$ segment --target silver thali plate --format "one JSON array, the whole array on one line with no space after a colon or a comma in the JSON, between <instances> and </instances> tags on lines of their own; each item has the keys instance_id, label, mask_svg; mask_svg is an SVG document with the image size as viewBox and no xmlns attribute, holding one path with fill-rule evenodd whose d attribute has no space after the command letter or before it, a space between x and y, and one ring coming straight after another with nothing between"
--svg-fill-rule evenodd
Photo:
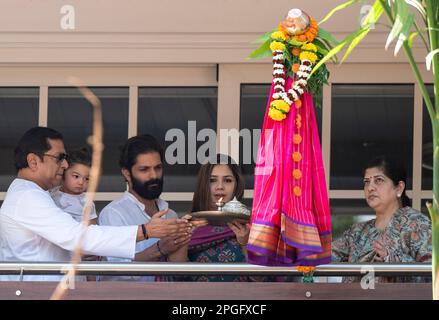
<instances>
[{"instance_id":1,"label":"silver thali plate","mask_svg":"<svg viewBox=\"0 0 439 320\"><path fill-rule=\"evenodd\" d=\"M239 213L235 213L223 211L200 211L196 212L188 213L195 219L199 218L206 219L209 223L209 225L220 226L226 226L228 222L237 221L244 224L250 222L250 216L245 214Z\"/></svg>"}]
</instances>

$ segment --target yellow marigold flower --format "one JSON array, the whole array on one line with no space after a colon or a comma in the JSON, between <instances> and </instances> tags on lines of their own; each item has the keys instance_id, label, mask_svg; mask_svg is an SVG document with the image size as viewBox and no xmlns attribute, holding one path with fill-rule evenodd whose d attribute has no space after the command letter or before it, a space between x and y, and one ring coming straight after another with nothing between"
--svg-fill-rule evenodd
<instances>
[{"instance_id":1,"label":"yellow marigold flower","mask_svg":"<svg viewBox=\"0 0 439 320\"><path fill-rule=\"evenodd\" d=\"M282 43L277 41L273 41L270 45L270 50L271 48L272 52L277 50L284 51L285 49L285 44Z\"/></svg>"},{"instance_id":2,"label":"yellow marigold flower","mask_svg":"<svg viewBox=\"0 0 439 320\"><path fill-rule=\"evenodd\" d=\"M301 161L302 157L301 153L299 152L294 152L292 156L294 161L297 162Z\"/></svg>"},{"instance_id":3,"label":"yellow marigold flower","mask_svg":"<svg viewBox=\"0 0 439 320\"><path fill-rule=\"evenodd\" d=\"M275 40L281 40L286 41L287 39L285 35L282 31L276 31L271 34L271 38Z\"/></svg>"},{"instance_id":4,"label":"yellow marigold flower","mask_svg":"<svg viewBox=\"0 0 439 320\"><path fill-rule=\"evenodd\" d=\"M294 134L293 139L293 143L296 144L300 144L302 140L302 138L300 134Z\"/></svg>"},{"instance_id":5,"label":"yellow marigold flower","mask_svg":"<svg viewBox=\"0 0 439 320\"><path fill-rule=\"evenodd\" d=\"M303 51L304 50L310 51L317 52L317 48L314 44L310 43L306 43L308 44L305 44L301 47Z\"/></svg>"},{"instance_id":6,"label":"yellow marigold flower","mask_svg":"<svg viewBox=\"0 0 439 320\"><path fill-rule=\"evenodd\" d=\"M269 110L269 114L268 114L270 118L276 121L281 121L286 118L286 115L280 111L274 108L270 108Z\"/></svg>"},{"instance_id":7,"label":"yellow marigold flower","mask_svg":"<svg viewBox=\"0 0 439 320\"><path fill-rule=\"evenodd\" d=\"M305 52L301 52L299 58L301 61L305 60L309 60L313 65L315 63L317 59L317 55L315 53L307 51L303 51Z\"/></svg>"},{"instance_id":8,"label":"yellow marigold flower","mask_svg":"<svg viewBox=\"0 0 439 320\"><path fill-rule=\"evenodd\" d=\"M293 191L296 196L300 197L302 194L301 188L297 186L295 187L294 187Z\"/></svg>"},{"instance_id":9,"label":"yellow marigold flower","mask_svg":"<svg viewBox=\"0 0 439 320\"><path fill-rule=\"evenodd\" d=\"M297 169L294 169L293 172L293 177L297 180L301 179L302 175L302 174L301 170Z\"/></svg>"},{"instance_id":10,"label":"yellow marigold flower","mask_svg":"<svg viewBox=\"0 0 439 320\"><path fill-rule=\"evenodd\" d=\"M270 107L275 108L279 110L285 112L283 113L288 113L290 110L290 106L284 100L280 100L280 99L278 100L273 100L270 105Z\"/></svg>"}]
</instances>

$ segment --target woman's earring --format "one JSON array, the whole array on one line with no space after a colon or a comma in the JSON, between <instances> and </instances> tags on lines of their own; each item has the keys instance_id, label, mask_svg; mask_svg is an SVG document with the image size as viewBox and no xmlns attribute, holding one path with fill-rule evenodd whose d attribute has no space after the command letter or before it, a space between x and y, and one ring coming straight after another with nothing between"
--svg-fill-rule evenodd
<instances>
[{"instance_id":1,"label":"woman's earring","mask_svg":"<svg viewBox=\"0 0 439 320\"><path fill-rule=\"evenodd\" d=\"M401 198L401 194L397 194L398 199L400 196Z\"/></svg>"}]
</instances>

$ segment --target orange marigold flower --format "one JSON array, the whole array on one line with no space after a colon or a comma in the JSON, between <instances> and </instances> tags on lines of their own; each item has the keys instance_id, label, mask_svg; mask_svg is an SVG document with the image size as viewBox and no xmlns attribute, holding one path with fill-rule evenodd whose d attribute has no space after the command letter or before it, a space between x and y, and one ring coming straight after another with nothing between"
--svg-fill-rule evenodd
<instances>
[{"instance_id":1,"label":"orange marigold flower","mask_svg":"<svg viewBox=\"0 0 439 320\"><path fill-rule=\"evenodd\" d=\"M315 19L311 17L310 18L310 25L313 26L318 26L318 25Z\"/></svg>"},{"instance_id":2,"label":"orange marigold flower","mask_svg":"<svg viewBox=\"0 0 439 320\"><path fill-rule=\"evenodd\" d=\"M292 49L292 54L295 56L299 56L300 52L301 52L300 48L296 47Z\"/></svg>"},{"instance_id":3,"label":"orange marigold flower","mask_svg":"<svg viewBox=\"0 0 439 320\"><path fill-rule=\"evenodd\" d=\"M306 36L308 42L312 42L314 40L315 36L315 35L311 33L307 33Z\"/></svg>"},{"instance_id":4,"label":"orange marigold flower","mask_svg":"<svg viewBox=\"0 0 439 320\"><path fill-rule=\"evenodd\" d=\"M296 100L294 102L296 108L299 109L302 105L302 103L300 99Z\"/></svg>"},{"instance_id":5,"label":"orange marigold flower","mask_svg":"<svg viewBox=\"0 0 439 320\"><path fill-rule=\"evenodd\" d=\"M294 161L297 162L301 161L302 157L301 153L299 152L294 152L292 156Z\"/></svg>"},{"instance_id":6,"label":"orange marigold flower","mask_svg":"<svg viewBox=\"0 0 439 320\"><path fill-rule=\"evenodd\" d=\"M301 42L305 42L306 41L306 37L303 33L302 35L298 35L294 36L294 39L297 41Z\"/></svg>"},{"instance_id":7,"label":"orange marigold flower","mask_svg":"<svg viewBox=\"0 0 439 320\"><path fill-rule=\"evenodd\" d=\"M309 273L315 270L317 268L313 266L298 266L297 269L297 271L304 273Z\"/></svg>"},{"instance_id":8,"label":"orange marigold flower","mask_svg":"<svg viewBox=\"0 0 439 320\"><path fill-rule=\"evenodd\" d=\"M293 177L297 180L301 179L302 175L302 174L301 170L297 169L294 169L293 172Z\"/></svg>"},{"instance_id":9,"label":"orange marigold flower","mask_svg":"<svg viewBox=\"0 0 439 320\"><path fill-rule=\"evenodd\" d=\"M292 65L291 70L295 73L297 73L299 71L300 65L301 64L296 63Z\"/></svg>"},{"instance_id":10,"label":"orange marigold flower","mask_svg":"<svg viewBox=\"0 0 439 320\"><path fill-rule=\"evenodd\" d=\"M278 31L279 31L283 32L286 38L286 41L288 41L290 37L288 30L282 25L282 24L281 22L278 26Z\"/></svg>"},{"instance_id":11,"label":"orange marigold flower","mask_svg":"<svg viewBox=\"0 0 439 320\"><path fill-rule=\"evenodd\" d=\"M300 134L294 134L293 139L293 143L296 144L300 144L302 140L302 138Z\"/></svg>"},{"instance_id":12,"label":"orange marigold flower","mask_svg":"<svg viewBox=\"0 0 439 320\"><path fill-rule=\"evenodd\" d=\"M293 190L295 195L299 197L302 195L302 192L300 187L296 186Z\"/></svg>"},{"instance_id":13,"label":"orange marigold flower","mask_svg":"<svg viewBox=\"0 0 439 320\"><path fill-rule=\"evenodd\" d=\"M297 114L296 117L296 121L299 121L299 123L302 119L300 114Z\"/></svg>"},{"instance_id":14,"label":"orange marigold flower","mask_svg":"<svg viewBox=\"0 0 439 320\"><path fill-rule=\"evenodd\" d=\"M296 119L296 126L299 130L301 127L301 121L297 121Z\"/></svg>"},{"instance_id":15,"label":"orange marigold flower","mask_svg":"<svg viewBox=\"0 0 439 320\"><path fill-rule=\"evenodd\" d=\"M317 35L318 34L318 30L314 28L311 27L308 32L314 35Z\"/></svg>"}]
</instances>

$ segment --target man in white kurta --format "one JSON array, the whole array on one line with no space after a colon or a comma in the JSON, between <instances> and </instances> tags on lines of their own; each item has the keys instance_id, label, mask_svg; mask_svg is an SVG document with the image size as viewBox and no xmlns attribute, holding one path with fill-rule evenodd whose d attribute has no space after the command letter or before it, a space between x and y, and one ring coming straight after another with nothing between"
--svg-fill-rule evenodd
<instances>
[{"instance_id":1,"label":"man in white kurta","mask_svg":"<svg viewBox=\"0 0 439 320\"><path fill-rule=\"evenodd\" d=\"M34 182L22 179L15 179L10 186L0 211L0 261L66 262L70 260L70 253L75 247L82 233L83 225L73 219L70 215L56 206L48 191L44 190ZM82 247L85 254L110 255L125 258L134 258L138 225L120 227L96 226L92 225L87 227ZM57 280L61 277L47 276L25 276L25 280ZM6 280L18 280L17 276L8 276Z\"/></svg>"},{"instance_id":2,"label":"man in white kurta","mask_svg":"<svg viewBox=\"0 0 439 320\"><path fill-rule=\"evenodd\" d=\"M41 127L36 127L27 131L19 141L14 154L15 166L18 173L16 178L10 186L0 209L0 261L57 262L64 262L69 260L70 256L69 252L75 248L84 230L85 234L82 249L86 254L127 258L133 258L135 254L135 242L149 237L161 237L165 235L171 235L178 239L182 236L186 238L191 229L189 223L183 219L152 219L148 225L142 227L135 225L120 227L84 226L75 220L55 204L48 191L60 185L64 171L68 167L62 135L53 129ZM61 276L27 276L23 280L59 280ZM4 280L18 280L17 276L3 276Z\"/></svg>"}]
</instances>

